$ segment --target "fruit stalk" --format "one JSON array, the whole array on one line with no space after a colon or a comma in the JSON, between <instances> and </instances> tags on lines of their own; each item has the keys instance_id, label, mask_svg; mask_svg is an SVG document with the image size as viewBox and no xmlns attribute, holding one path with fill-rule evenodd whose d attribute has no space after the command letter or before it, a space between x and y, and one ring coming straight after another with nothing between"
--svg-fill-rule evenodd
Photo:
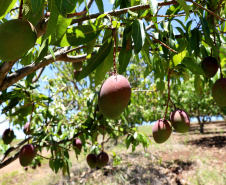
<instances>
[{"instance_id":1,"label":"fruit stalk","mask_svg":"<svg viewBox=\"0 0 226 185\"><path fill-rule=\"evenodd\" d=\"M117 32L115 28L113 28L112 31L113 36L114 40L114 49L113 58L114 72L115 77L116 75L116 79L117 81L117 76L116 63L116 59L115 61L116 55L116 32Z\"/></svg>"},{"instance_id":2,"label":"fruit stalk","mask_svg":"<svg viewBox=\"0 0 226 185\"><path fill-rule=\"evenodd\" d=\"M22 19L22 15L23 5L23 0L21 0L20 6L19 9L19 14L18 19Z\"/></svg>"},{"instance_id":3,"label":"fruit stalk","mask_svg":"<svg viewBox=\"0 0 226 185\"><path fill-rule=\"evenodd\" d=\"M170 72L171 72L169 68L168 73L168 98L165 112L163 119L167 118L166 117L168 107L170 99Z\"/></svg>"}]
</instances>

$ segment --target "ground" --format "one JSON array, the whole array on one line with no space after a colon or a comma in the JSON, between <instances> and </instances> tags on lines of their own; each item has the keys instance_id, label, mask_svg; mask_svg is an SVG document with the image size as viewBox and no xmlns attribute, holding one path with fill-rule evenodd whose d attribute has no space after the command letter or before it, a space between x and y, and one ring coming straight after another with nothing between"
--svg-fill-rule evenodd
<instances>
[{"instance_id":1,"label":"ground","mask_svg":"<svg viewBox=\"0 0 226 185\"><path fill-rule=\"evenodd\" d=\"M183 184L214 185L226 185L226 122L212 122L212 123L205 125L205 133L200 135L199 130L198 123L192 123L190 131L185 134L181 134L173 132L170 138L166 143L160 144L155 143L151 135L151 126L143 126L139 127L139 130L146 133L149 137L151 141L150 146L144 150L142 146L137 147L136 151L132 152L130 147L127 151L123 139L119 141L117 146L114 145L114 141L110 142L105 149L110 156L110 161L108 165L101 169L92 170L87 166L84 155L79 156L78 161L75 157L74 153L71 153L72 166L71 168L70 177L64 176L59 171L56 175L50 168L47 160L43 162L41 167L38 167L34 170L29 167L28 171L26 171L22 168L17 160L6 167L0 170L0 184L4 185L15 184L17 185L22 184L40 184L42 185L49 184L133 184L170 185ZM121 164L113 166L112 155L114 151L121 159ZM47 151L42 154L48 156Z\"/></svg>"}]
</instances>

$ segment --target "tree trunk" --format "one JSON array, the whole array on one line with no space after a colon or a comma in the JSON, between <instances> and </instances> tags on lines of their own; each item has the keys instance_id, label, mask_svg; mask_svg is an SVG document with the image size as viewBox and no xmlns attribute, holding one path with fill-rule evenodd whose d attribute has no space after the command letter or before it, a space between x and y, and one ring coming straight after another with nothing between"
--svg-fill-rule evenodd
<instances>
[{"instance_id":1,"label":"tree trunk","mask_svg":"<svg viewBox=\"0 0 226 185\"><path fill-rule=\"evenodd\" d=\"M200 133L203 134L204 132L204 123L201 121L199 116L195 117L197 118L200 126Z\"/></svg>"},{"instance_id":2,"label":"tree trunk","mask_svg":"<svg viewBox=\"0 0 226 185\"><path fill-rule=\"evenodd\" d=\"M204 132L204 123L202 123L204 122L200 123L200 133L203 134Z\"/></svg>"}]
</instances>

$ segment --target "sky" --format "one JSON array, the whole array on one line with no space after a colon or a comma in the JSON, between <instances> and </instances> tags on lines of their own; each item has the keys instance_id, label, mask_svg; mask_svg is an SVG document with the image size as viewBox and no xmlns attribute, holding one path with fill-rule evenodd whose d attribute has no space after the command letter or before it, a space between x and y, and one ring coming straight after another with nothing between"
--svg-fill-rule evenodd
<instances>
[{"instance_id":1,"label":"sky","mask_svg":"<svg viewBox=\"0 0 226 185\"><path fill-rule=\"evenodd\" d=\"M50 67L47 66L44 71L42 75L42 77L45 76L54 77L54 71L51 70ZM13 128L14 132L18 139L24 139L25 137L25 136L22 130L19 130L15 128ZM105 12L111 11L113 6L107 0L103 0L104 4L104 8ZM9 124L7 120L6 122L2 123L0 123L0 132L4 132L3 131L9 127ZM99 12L97 7L95 3L96 2L94 2L91 7L89 11L91 14ZM162 8L161 9L159 13L160 14L164 14L166 11L168 7L169 6L166 6ZM0 115L0 122L1 122L6 119L4 115ZM176 28L174 27L180 26L175 20L173 23L173 27ZM44 84L45 83L41 83L41 87L39 89L41 90L43 88ZM197 120L196 118L192 118L191 121L197 122ZM219 120L221 118L213 118L213 121L217 119ZM196 25L197 24L193 23L192 27L195 27ZM162 18L158 18L159 21ZM48 95L48 92L46 92L46 95ZM192 16L191 14L191 18L193 18ZM150 124L150 123L146 123L146 124ZM78 10L81 11L83 10ZM183 19L182 17L181 20ZM179 33L174 33L177 34ZM0 111L1 113L1 108ZM153 124L153 122L151 123L152 124ZM1 136L1 133L0 134Z\"/></svg>"}]
</instances>

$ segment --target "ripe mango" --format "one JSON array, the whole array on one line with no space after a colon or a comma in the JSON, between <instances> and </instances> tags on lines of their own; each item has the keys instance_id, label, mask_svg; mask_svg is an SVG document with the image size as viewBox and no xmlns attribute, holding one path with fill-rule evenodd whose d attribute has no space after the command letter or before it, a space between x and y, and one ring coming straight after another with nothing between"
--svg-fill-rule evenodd
<instances>
[{"instance_id":1,"label":"ripe mango","mask_svg":"<svg viewBox=\"0 0 226 185\"><path fill-rule=\"evenodd\" d=\"M36 31L34 27L29 21L20 19L14 19L1 24L0 25L0 60L2 60L6 62L8 61L12 61L18 59L24 54L31 48L34 46L37 39L37 35Z\"/></svg>"},{"instance_id":2,"label":"ripe mango","mask_svg":"<svg viewBox=\"0 0 226 185\"><path fill-rule=\"evenodd\" d=\"M6 144L10 144L15 137L14 132L12 129L9 128L5 130L2 135L2 139L5 145Z\"/></svg>"},{"instance_id":3,"label":"ripe mango","mask_svg":"<svg viewBox=\"0 0 226 185\"><path fill-rule=\"evenodd\" d=\"M79 150L80 152L82 148L82 143L80 139L76 138L73 142L73 146Z\"/></svg>"},{"instance_id":4,"label":"ripe mango","mask_svg":"<svg viewBox=\"0 0 226 185\"><path fill-rule=\"evenodd\" d=\"M35 148L34 145L30 144L27 144L23 146L20 150L19 155L19 159L21 166L25 167L29 165L32 161L34 158L36 154Z\"/></svg>"},{"instance_id":5,"label":"ripe mango","mask_svg":"<svg viewBox=\"0 0 226 185\"><path fill-rule=\"evenodd\" d=\"M157 120L153 126L152 131L153 137L156 143L160 143L158 144L165 142L170 136L172 132L172 128L170 122L168 120L164 119L160 119L158 120Z\"/></svg>"},{"instance_id":6,"label":"ripe mango","mask_svg":"<svg viewBox=\"0 0 226 185\"><path fill-rule=\"evenodd\" d=\"M95 168L96 166L97 159L96 155L91 153L91 154L88 155L86 161L87 159L87 164L88 164L90 168Z\"/></svg>"},{"instance_id":7,"label":"ripe mango","mask_svg":"<svg viewBox=\"0 0 226 185\"><path fill-rule=\"evenodd\" d=\"M106 117L112 119L116 119L124 110L128 104L131 96L131 88L130 84L126 78L121 75L114 75L110 77L102 84L98 97L98 103L100 112Z\"/></svg>"},{"instance_id":8,"label":"ripe mango","mask_svg":"<svg viewBox=\"0 0 226 185\"><path fill-rule=\"evenodd\" d=\"M190 127L190 121L189 117L185 111L183 110L177 109L179 110L173 110L175 111L171 112L170 117L170 121L172 125L177 132L183 133L188 132L188 131Z\"/></svg>"},{"instance_id":9,"label":"ripe mango","mask_svg":"<svg viewBox=\"0 0 226 185\"><path fill-rule=\"evenodd\" d=\"M100 167L106 166L109 160L109 157L107 153L102 151L103 152L100 152L97 156L97 160L96 164L99 168Z\"/></svg>"},{"instance_id":10,"label":"ripe mango","mask_svg":"<svg viewBox=\"0 0 226 185\"><path fill-rule=\"evenodd\" d=\"M202 68L206 75L206 77L211 78L217 73L219 66L218 62L217 62L216 58L209 56L207 57L206 57L202 60L201 65Z\"/></svg>"},{"instance_id":11,"label":"ripe mango","mask_svg":"<svg viewBox=\"0 0 226 185\"><path fill-rule=\"evenodd\" d=\"M27 135L28 135L32 134L33 130L30 129L30 122L26 122L25 127L24 125L23 132Z\"/></svg>"}]
</instances>

